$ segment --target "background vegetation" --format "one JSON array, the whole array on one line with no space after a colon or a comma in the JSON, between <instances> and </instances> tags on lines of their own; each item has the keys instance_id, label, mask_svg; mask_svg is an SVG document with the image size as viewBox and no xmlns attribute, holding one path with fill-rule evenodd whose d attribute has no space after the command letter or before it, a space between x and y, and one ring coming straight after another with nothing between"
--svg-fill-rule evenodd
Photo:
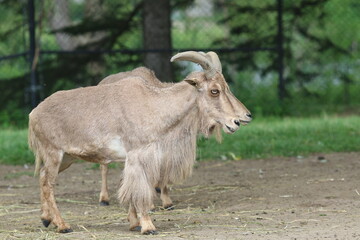
<instances>
[{"instance_id":1,"label":"background vegetation","mask_svg":"<svg viewBox=\"0 0 360 240\"><path fill-rule=\"evenodd\" d=\"M278 54L279 43L278 24L278 0L222 1L187 0L171 1L171 35L173 51L184 49L215 49L221 57L225 75L237 97L245 103L255 116L312 116L327 113L359 113L360 99L360 70L359 51L360 29L360 5L357 0L305 0L297 1L283 0L282 13L285 86L283 99L279 99ZM42 53L36 57L39 86L35 88L41 99L58 90L96 84L100 80L111 73L128 70L141 65L144 56L143 45L143 1L84 0L35 0L35 15L38 52ZM29 65L25 56L0 60L0 126L26 126L27 114L30 110L29 103ZM2 25L0 32L0 57L28 51L28 7L25 1L18 1L2 1L0 5L0 18ZM179 69L175 69L177 80L182 79L185 74L197 67L186 63Z\"/></svg>"},{"instance_id":2,"label":"background vegetation","mask_svg":"<svg viewBox=\"0 0 360 240\"><path fill-rule=\"evenodd\" d=\"M199 159L218 158L234 159L245 158L256 158L277 155L295 155L317 152L340 151L359 151L359 131L354 126L359 122L360 104L360 55L359 51L360 35L360 3L356 0L241 0L235 1L213 0L169 0L172 49L159 49L170 53L191 49L207 51L211 49L219 53L223 66L223 72L233 92L251 111L255 119L253 123L235 135L225 137L223 145L216 145L214 141L199 140ZM27 150L26 135L27 116L30 111L30 93L35 90L41 100L55 91L96 84L107 75L141 66L149 49L144 49L144 28L145 0L53 0L35 0L36 40L36 71L38 85L30 89L30 69L28 56L29 44L29 22L27 1L15 0L11 1L0 1L0 90L0 162L23 164L32 161L31 153ZM176 79L160 78L164 81L181 79L189 72L199 68L193 63L173 64ZM283 49L283 65L284 86L279 85L279 51ZM278 31L279 3L282 3L282 35Z\"/></svg>"}]
</instances>

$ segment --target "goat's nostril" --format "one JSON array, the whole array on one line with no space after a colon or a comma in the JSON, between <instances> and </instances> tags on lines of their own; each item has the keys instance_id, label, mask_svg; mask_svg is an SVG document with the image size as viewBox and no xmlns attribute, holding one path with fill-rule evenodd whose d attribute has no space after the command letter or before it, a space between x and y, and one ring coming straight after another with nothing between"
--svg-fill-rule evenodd
<instances>
[{"instance_id":1,"label":"goat's nostril","mask_svg":"<svg viewBox=\"0 0 360 240\"><path fill-rule=\"evenodd\" d=\"M240 121L236 120L234 120L234 123L238 126L240 126Z\"/></svg>"},{"instance_id":2,"label":"goat's nostril","mask_svg":"<svg viewBox=\"0 0 360 240\"><path fill-rule=\"evenodd\" d=\"M245 115L249 118L252 118L252 116L250 113L248 114Z\"/></svg>"}]
</instances>

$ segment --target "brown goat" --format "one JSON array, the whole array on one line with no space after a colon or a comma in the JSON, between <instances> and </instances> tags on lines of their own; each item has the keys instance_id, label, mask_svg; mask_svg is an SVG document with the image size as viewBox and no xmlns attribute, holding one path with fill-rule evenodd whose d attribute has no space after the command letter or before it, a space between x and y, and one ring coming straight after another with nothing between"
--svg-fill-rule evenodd
<instances>
[{"instance_id":1,"label":"brown goat","mask_svg":"<svg viewBox=\"0 0 360 240\"><path fill-rule=\"evenodd\" d=\"M183 180L191 174L196 152L196 139L199 132L208 137L218 123L226 133L234 133L241 125L251 121L251 114L242 103L233 96L221 72L221 64L216 54L212 52L206 54L189 51L175 55L170 61L184 60L199 63L205 71L191 73L185 80L164 88L151 85L140 77L129 77L115 84L107 84L56 92L41 103L29 114L29 145L36 157L35 171L40 173L41 218L45 227L52 223L57 227L59 232L70 232L71 228L62 218L56 204L53 187L58 173L66 169L77 158L102 164L126 158L121 185L118 195L121 202L130 204L128 218L131 230L141 228L141 234L155 234L156 230L148 213L152 205L156 186L163 187Z\"/></svg>"}]
</instances>

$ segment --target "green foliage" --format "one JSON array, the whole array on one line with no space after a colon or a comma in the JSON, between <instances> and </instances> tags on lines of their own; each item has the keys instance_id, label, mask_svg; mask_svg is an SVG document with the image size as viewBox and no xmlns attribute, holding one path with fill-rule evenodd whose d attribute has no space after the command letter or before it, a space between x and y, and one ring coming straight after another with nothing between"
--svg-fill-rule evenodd
<instances>
[{"instance_id":1,"label":"green foliage","mask_svg":"<svg viewBox=\"0 0 360 240\"><path fill-rule=\"evenodd\" d=\"M265 78L261 78L256 74L254 78L252 71L244 71L238 74L236 78L227 78L233 80L230 86L232 91L251 111L255 117L272 116L293 116L297 117L314 116L320 116L323 114L360 114L360 87L359 83L354 82L348 92L344 92L344 85L340 84L333 84L318 78L309 83L305 87L308 94L302 94L296 87L287 89L292 97L280 102L277 96L277 78L271 75Z\"/></svg>"},{"instance_id":2,"label":"green foliage","mask_svg":"<svg viewBox=\"0 0 360 240\"><path fill-rule=\"evenodd\" d=\"M214 39L217 39L227 34L227 30L221 26L217 24L214 20L214 16L209 17L209 16L196 17L196 18L185 15L181 15L180 13L176 13L172 20L173 22L172 34L173 48L178 49L189 48L190 45L194 49L215 47L213 45Z\"/></svg>"},{"instance_id":3,"label":"green foliage","mask_svg":"<svg viewBox=\"0 0 360 240\"><path fill-rule=\"evenodd\" d=\"M24 31L26 30L24 24L24 17L22 13L22 8L20 4L15 3L15 1L8 1L5 3L1 2L0 7L0 23L1 21L0 36L1 39L0 44L0 56L5 56L13 54L19 54L28 50L25 47L25 38ZM5 79L9 79L18 77L22 76L28 72L29 67L25 59L21 58L18 60L9 60L0 62L0 82Z\"/></svg>"},{"instance_id":4,"label":"green foliage","mask_svg":"<svg viewBox=\"0 0 360 240\"><path fill-rule=\"evenodd\" d=\"M236 74L244 74L251 83L254 97L259 98L259 102L263 100L269 100L273 108L267 108L268 104L256 104L255 107L259 109L274 110L270 115L278 115L279 111L285 114L291 114L286 110L292 107L294 102L301 98L315 105L319 103L335 104L360 104L357 94L349 89L359 89L360 79L360 68L357 60L359 55L358 47L360 40L359 32L360 24L358 10L360 6L357 0L320 0L284 1L283 13L284 53L284 74L288 100L281 104L272 96L277 90L278 78L277 74L278 68L278 54L274 51L277 47L278 40L277 23L277 1L271 0L263 1L237 1L230 3L222 3L227 10L220 22L224 28L229 28L230 34L220 37L215 43L225 47L230 46L245 49L272 49L274 50L250 51L229 54L222 60L227 76L235 81L237 86L243 84L236 82L244 80ZM270 95L263 92L264 88L268 87ZM341 90L343 96L338 96ZM257 93L266 94L264 96Z\"/></svg>"},{"instance_id":5,"label":"green foliage","mask_svg":"<svg viewBox=\"0 0 360 240\"><path fill-rule=\"evenodd\" d=\"M3 38L0 42L0 56L5 56L10 54L19 53L25 51L23 42L24 40L22 33L19 29L23 29L24 25L24 20L22 12L22 5L14 2L16 1L12 1L12 3L0 3L0 23L1 21L0 36Z\"/></svg>"},{"instance_id":6,"label":"green foliage","mask_svg":"<svg viewBox=\"0 0 360 240\"><path fill-rule=\"evenodd\" d=\"M345 50L347 50L360 39L360 6L359 1L355 0L331 0L326 3L325 7L325 11L327 15L331 16L332 21L327 21L325 26L326 32L331 41L333 41L336 45L341 47ZM358 50L353 52L358 54L359 54Z\"/></svg>"},{"instance_id":7,"label":"green foliage","mask_svg":"<svg viewBox=\"0 0 360 240\"><path fill-rule=\"evenodd\" d=\"M23 128L27 126L28 115L22 108L16 107L16 106L14 102L10 102L7 107L7 108L1 110L0 113L0 128L5 128L14 127Z\"/></svg>"}]
</instances>

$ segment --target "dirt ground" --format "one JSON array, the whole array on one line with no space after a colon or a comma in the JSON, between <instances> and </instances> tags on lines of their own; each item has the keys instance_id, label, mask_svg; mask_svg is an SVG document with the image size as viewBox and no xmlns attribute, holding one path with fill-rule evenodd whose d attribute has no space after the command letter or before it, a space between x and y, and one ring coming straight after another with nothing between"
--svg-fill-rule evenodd
<instances>
[{"instance_id":1,"label":"dirt ground","mask_svg":"<svg viewBox=\"0 0 360 240\"><path fill-rule=\"evenodd\" d=\"M175 210L169 211L159 209L151 215L160 234L153 236L143 236L136 232L129 232L126 217L126 210L117 203L116 194L121 168L110 169L109 184L111 191L111 205L107 207L99 206L97 201L100 188L100 170L91 169L92 164L84 163L74 164L71 168L60 174L56 188L56 196L60 210L64 218L72 227L74 232L66 234L57 234L53 226L46 228L41 225L38 179L31 176L33 167L7 166L0 166L0 239L253 239L310 239L360 239L360 153L335 153L333 154L319 154L307 157L275 158L259 160L219 161L201 162L196 166L192 177L183 183L172 187L171 196L175 204ZM161 204L157 199L156 204Z\"/></svg>"}]
</instances>

